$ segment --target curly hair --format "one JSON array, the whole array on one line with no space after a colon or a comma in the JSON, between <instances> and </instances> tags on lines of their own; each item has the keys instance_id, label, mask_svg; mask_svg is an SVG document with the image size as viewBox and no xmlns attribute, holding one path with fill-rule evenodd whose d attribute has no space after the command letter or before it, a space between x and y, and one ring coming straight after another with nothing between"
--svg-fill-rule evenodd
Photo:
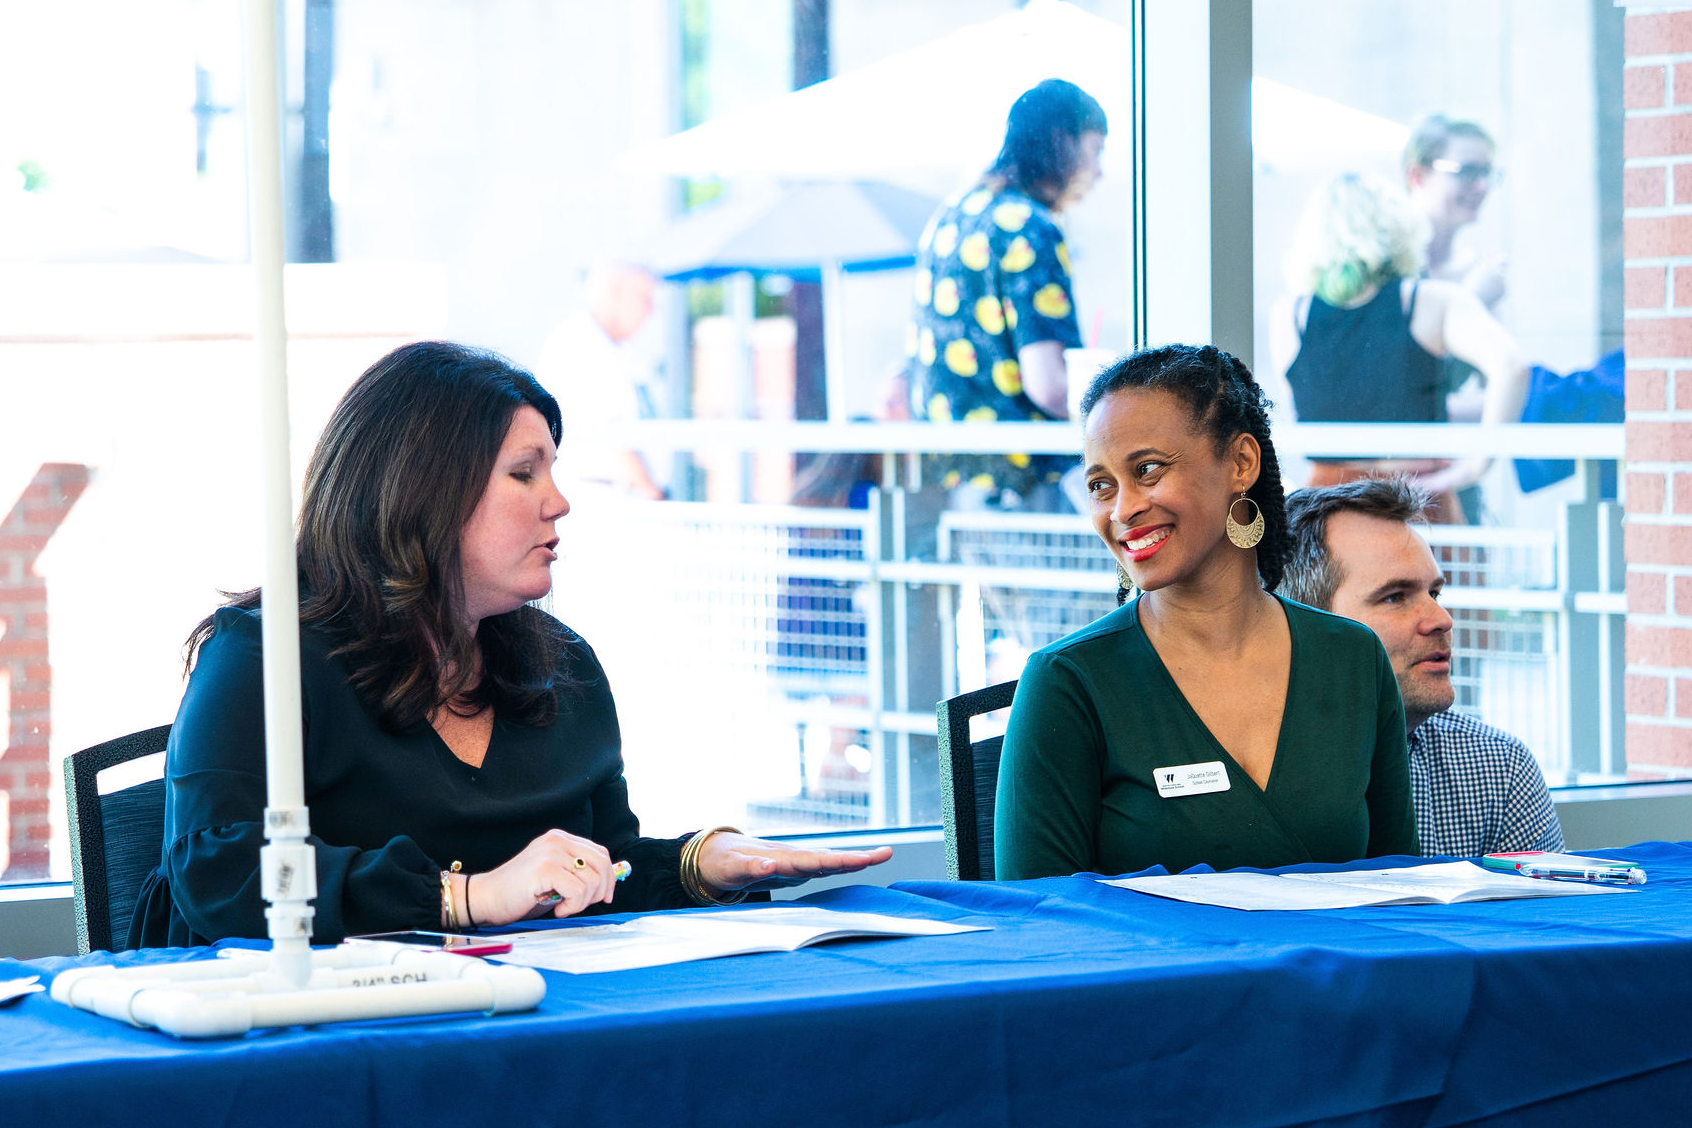
<instances>
[{"instance_id":1,"label":"curly hair","mask_svg":"<svg viewBox=\"0 0 1692 1128\"><path fill-rule=\"evenodd\" d=\"M1269 401L1245 365L1229 353L1210 345L1199 346L1178 344L1138 351L1097 374L1079 402L1083 422L1102 398L1125 389L1160 389L1176 395L1187 407L1196 423L1210 436L1219 455L1240 433L1251 434L1261 449L1259 476L1246 495L1259 507L1265 522L1264 536L1256 547L1257 568L1264 588L1273 592L1280 584L1291 549L1281 473L1268 422ZM1126 588L1119 590L1119 603L1126 599Z\"/></svg>"},{"instance_id":2,"label":"curly hair","mask_svg":"<svg viewBox=\"0 0 1692 1128\"><path fill-rule=\"evenodd\" d=\"M1414 277L1421 271L1428 239L1427 223L1412 208L1402 191L1376 178L1348 172L1334 178L1312 195L1300 219L1287 260L1287 280L1295 292L1316 294L1331 305L1346 305L1368 291L1397 278Z\"/></svg>"},{"instance_id":3,"label":"curly hair","mask_svg":"<svg viewBox=\"0 0 1692 1128\"><path fill-rule=\"evenodd\" d=\"M541 412L556 443L562 434L559 407L532 375L494 353L450 342L428 341L401 346L380 359L353 382L326 424L308 464L296 537L296 555L301 586L300 621L328 632L350 669L352 682L386 727L397 731L419 722L442 704L471 714L490 704L519 724L546 724L556 711L561 683L555 675L564 637L556 622L527 606L468 625L462 581L459 537L485 490L515 412L527 405ZM216 626L209 615L186 640L186 661L190 666ZM230 594L228 606L246 609L261 606L261 591Z\"/></svg>"}]
</instances>

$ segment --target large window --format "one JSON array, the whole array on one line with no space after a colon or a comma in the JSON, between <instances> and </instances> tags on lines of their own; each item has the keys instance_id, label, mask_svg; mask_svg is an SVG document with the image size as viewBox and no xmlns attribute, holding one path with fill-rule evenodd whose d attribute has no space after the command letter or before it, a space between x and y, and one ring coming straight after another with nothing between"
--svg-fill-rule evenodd
<instances>
[{"instance_id":1,"label":"large window","mask_svg":"<svg viewBox=\"0 0 1692 1128\"><path fill-rule=\"evenodd\" d=\"M1252 46L1252 309L1231 325L1221 302L1198 321L1276 380L1275 320L1297 219L1309 195L1338 172L1362 172L1400 188L1409 131L1432 111L1480 124L1491 138L1487 161L1443 154L1436 174L1488 190L1454 237L1456 261L1499 261L1493 313L1530 362L1561 373L1592 367L1619 342L1619 16L1607 0L1259 0L1253 5L1038 0L569 0L291 0L286 9L290 371L296 475L337 396L368 363L405 340L444 336L497 349L533 369L566 403L566 517L551 609L595 644L618 696L634 807L654 834L720 821L770 833L938 823L934 699L1018 675L1024 656L1114 606L1113 566L1078 514L945 511L895 422L906 353L915 242L931 210L971 183L994 156L1011 99L1041 77L1066 76L1098 96L1112 122L1099 187L1063 217L1082 341L1071 376L1179 323L1193 277L1232 286L1223 208L1243 177L1200 191L1204 163L1133 167L1202 134L1213 152L1246 137L1244 99L1204 102L1205 37L1135 56L1137 33L1249 19ZM218 0L83 0L0 9L0 401L0 702L9 716L0 750L1 882L67 876L59 763L68 752L172 718L182 689L181 642L220 595L259 582L259 531L238 6ZM1435 531L1459 618L1458 705L1525 737L1555 783L1621 778L1619 539L1596 460L1532 492L1502 458L1466 497L1470 522ZM1289 485L1324 458L1415 457L1424 452L1288 429ZM582 335L584 317L607 295L632 321L625 341ZM1450 369L1453 418L1471 408L1478 386ZM1079 441L1055 424L1029 448L1073 452ZM1205 200L1191 230L1177 206Z\"/></svg>"},{"instance_id":2,"label":"large window","mask_svg":"<svg viewBox=\"0 0 1692 1128\"><path fill-rule=\"evenodd\" d=\"M1619 422L1622 321L1620 223L1621 11L1590 0L1330 4L1315 0L1261 0L1253 5L1253 137L1255 348L1259 374L1278 389L1282 422L1365 418L1339 383L1379 402L1400 399L1399 374L1430 348L1437 357L1437 393L1397 407L1389 419L1475 422L1490 387L1470 334L1429 335L1415 319L1421 279L1450 280L1477 297L1533 383L1580 371L1615 376L1607 417ZM1619 612L1620 536L1614 463L1498 458L1478 481L1456 492L1456 511L1430 531L1436 554L1446 567L1454 629L1456 707L1522 736L1555 784L1625 779L1619 710L1604 710L1619 686L1621 628ZM1333 480L1388 462L1429 476L1470 452L1343 449L1320 436L1297 440L1286 470L1295 483ZM1398 328L1361 329L1370 288L1352 285L1387 253L1415 252L1400 270L1417 286L1399 306ZM1309 350L1295 388L1283 380L1288 360ZM1348 331L1343 353L1322 357ZM1320 318L1308 342L1298 334ZM1440 444L1437 426L1422 442Z\"/></svg>"},{"instance_id":3,"label":"large window","mask_svg":"<svg viewBox=\"0 0 1692 1128\"><path fill-rule=\"evenodd\" d=\"M294 0L286 6L289 350L296 476L339 392L370 362L401 341L438 335L492 347L533 368L584 420L572 431L564 546L551 608L596 644L619 696L634 804L652 832L675 832L708 818L771 831L937 822L932 700L962 666L979 681L1005 632L958 608L954 587L892 583L879 572L900 551L879 486L902 475L907 459L860 458L849 472L793 440L740 449L709 439L638 448L666 501L580 479L617 478L620 445L588 452L602 410L610 434L636 416L731 423L876 418L905 346L914 240L930 209L990 162L1016 82L1060 73L1125 98L1128 83L1097 63L1064 63L1075 24L1030 38L1004 17L1089 21L1126 71L1128 0L1030 8L994 1L649 0L627 4ZM182 689L182 639L225 592L259 581L254 366L246 220L240 6L209 0L90 1L0 8L0 273L0 508L10 512L0 572L0 695L10 717L0 755L8 882L67 876L59 763L71 751L172 718ZM684 219L717 206L781 205L819 183L852 183L856 201L883 203L903 244L797 262L723 261ZM1106 156L1107 185L1070 219L1080 318L1093 345L1127 348L1127 107L1116 101L1123 143ZM808 85L886 62L873 107L860 84L787 137L740 132L685 160L656 145L685 126L726 122ZM630 262L653 267L652 314L614 355L621 377L566 332L605 275ZM820 139L860 167L805 168L799 141ZM855 211L817 211L809 227L860 239ZM1038 642L1077 614L1062 609L1028 639ZM628 397L594 385L628 379Z\"/></svg>"}]
</instances>

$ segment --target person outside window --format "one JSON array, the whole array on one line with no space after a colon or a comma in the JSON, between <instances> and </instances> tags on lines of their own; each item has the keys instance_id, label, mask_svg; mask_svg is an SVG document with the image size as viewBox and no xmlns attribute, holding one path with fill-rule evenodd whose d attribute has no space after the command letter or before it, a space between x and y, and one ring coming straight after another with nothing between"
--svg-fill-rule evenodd
<instances>
[{"instance_id":1,"label":"person outside window","mask_svg":"<svg viewBox=\"0 0 1692 1128\"><path fill-rule=\"evenodd\" d=\"M941 422L1023 421L1068 418L1064 349L1081 345L1070 277L1069 253L1056 217L1087 194L1101 175L1099 160L1108 124L1098 101L1069 82L1050 78L1021 95L1012 107L1001 153L979 182L932 217L918 245L913 312L908 339L912 418ZM950 491L953 506L1069 510L1058 483L1074 459L1013 453L1006 455L930 455L923 470Z\"/></svg>"},{"instance_id":2,"label":"person outside window","mask_svg":"<svg viewBox=\"0 0 1692 1128\"><path fill-rule=\"evenodd\" d=\"M1287 270L1294 293L1278 301L1271 313L1270 339L1273 364L1289 390L1300 422L1444 422L1448 418L1443 360L1451 356L1480 370L1487 390L1479 421L1490 424L1514 423L1521 414L1528 374L1516 342L1469 289L1452 281L1422 278L1426 229L1401 193L1371 177L1349 173L1334 178L1313 196L1300 222ZM1456 492L1476 482L1492 462L1488 455L1480 452L1462 459L1316 459L1309 485L1331 485L1361 477L1409 474L1433 496L1429 519L1450 523L1465 521Z\"/></svg>"},{"instance_id":3,"label":"person outside window","mask_svg":"<svg viewBox=\"0 0 1692 1128\"><path fill-rule=\"evenodd\" d=\"M1458 245L1457 234L1477 220L1482 206L1501 176L1495 162L1495 143L1485 129L1473 122L1433 113L1416 125L1406 146L1403 161L1404 179L1411 206L1428 224L1424 277L1461 283L1491 309L1496 307L1506 291L1505 272L1508 263L1502 254L1479 255Z\"/></svg>"},{"instance_id":4,"label":"person outside window","mask_svg":"<svg viewBox=\"0 0 1692 1128\"><path fill-rule=\"evenodd\" d=\"M594 429L606 424L622 424L655 415L647 382L640 376L629 344L649 319L654 307L655 280L643 266L621 261L605 261L592 266L586 277L586 304L566 317L543 343L536 369L543 384L561 405L566 428L574 444L595 438ZM647 457L637 449L623 449L580 458L574 469L581 482L613 487L641 499L658 500L668 496Z\"/></svg>"}]
</instances>

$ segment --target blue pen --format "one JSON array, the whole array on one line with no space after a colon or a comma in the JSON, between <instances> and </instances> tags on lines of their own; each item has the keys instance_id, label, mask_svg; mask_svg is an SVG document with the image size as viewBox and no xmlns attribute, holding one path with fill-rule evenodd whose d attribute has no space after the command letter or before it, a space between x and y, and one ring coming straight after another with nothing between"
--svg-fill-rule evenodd
<instances>
[{"instance_id":1,"label":"blue pen","mask_svg":"<svg viewBox=\"0 0 1692 1128\"><path fill-rule=\"evenodd\" d=\"M1519 874L1525 877L1584 881L1594 883L1621 885L1641 885L1646 883L1647 878L1644 870L1637 867L1586 867L1525 863L1516 868Z\"/></svg>"}]
</instances>

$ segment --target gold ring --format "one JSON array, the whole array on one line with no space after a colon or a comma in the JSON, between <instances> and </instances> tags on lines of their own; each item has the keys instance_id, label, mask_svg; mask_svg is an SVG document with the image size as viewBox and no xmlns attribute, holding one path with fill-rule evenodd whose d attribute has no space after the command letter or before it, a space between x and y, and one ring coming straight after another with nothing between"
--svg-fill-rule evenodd
<instances>
[{"instance_id":1,"label":"gold ring","mask_svg":"<svg viewBox=\"0 0 1692 1128\"><path fill-rule=\"evenodd\" d=\"M573 865L574 869L579 870L583 869L587 867L587 862L585 858L579 857L575 857Z\"/></svg>"}]
</instances>

